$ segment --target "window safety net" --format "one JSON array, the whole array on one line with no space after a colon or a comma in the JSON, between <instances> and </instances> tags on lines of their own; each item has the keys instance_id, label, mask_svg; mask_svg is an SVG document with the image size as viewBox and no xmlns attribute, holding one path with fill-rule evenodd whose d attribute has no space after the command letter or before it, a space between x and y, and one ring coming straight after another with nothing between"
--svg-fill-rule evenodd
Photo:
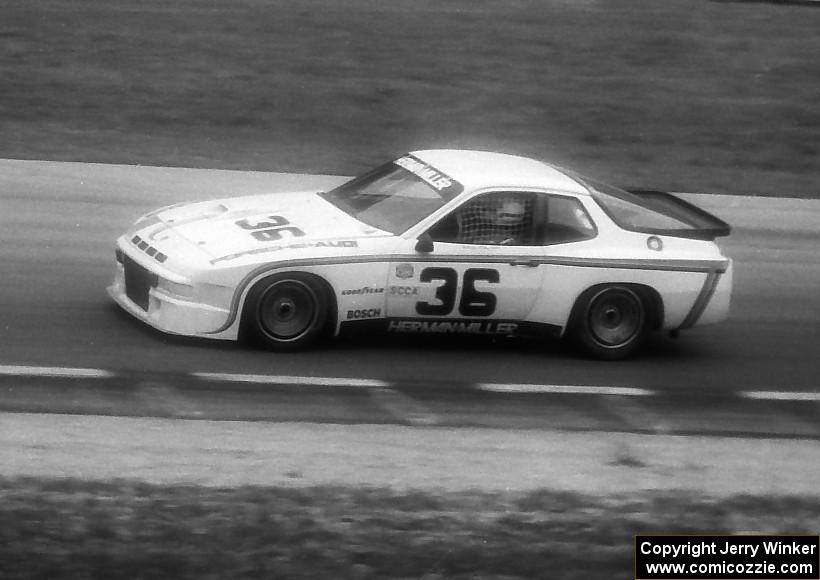
<instances>
[{"instance_id":1,"label":"window safety net","mask_svg":"<svg viewBox=\"0 0 820 580\"><path fill-rule=\"evenodd\" d=\"M464 243L511 245L527 245L533 240L533 198L514 195L503 196L489 195L471 201L457 212L459 227L459 242Z\"/></svg>"}]
</instances>

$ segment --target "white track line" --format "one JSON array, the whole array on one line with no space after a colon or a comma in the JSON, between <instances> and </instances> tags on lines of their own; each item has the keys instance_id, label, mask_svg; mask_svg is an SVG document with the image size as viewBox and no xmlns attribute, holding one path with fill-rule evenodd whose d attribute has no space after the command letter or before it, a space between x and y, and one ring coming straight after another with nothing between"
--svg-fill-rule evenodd
<instances>
[{"instance_id":1,"label":"white track line","mask_svg":"<svg viewBox=\"0 0 820 580\"><path fill-rule=\"evenodd\" d=\"M741 391L739 394L743 397L755 400L792 401L807 401L820 402L820 392L794 392L772 391Z\"/></svg>"},{"instance_id":2,"label":"white track line","mask_svg":"<svg viewBox=\"0 0 820 580\"><path fill-rule=\"evenodd\" d=\"M53 377L66 378L109 378L114 376L114 373L106 370L98 369L57 367L12 366L4 365L0 365L0 375L23 376Z\"/></svg>"},{"instance_id":3,"label":"white track line","mask_svg":"<svg viewBox=\"0 0 820 580\"><path fill-rule=\"evenodd\" d=\"M268 375L251 375L216 373L198 373L191 373L194 377L210 381L240 382L247 383L289 385L336 386L342 386L368 388L385 388L393 386L390 382L378 380L348 378L326 377L282 376Z\"/></svg>"},{"instance_id":4,"label":"white track line","mask_svg":"<svg viewBox=\"0 0 820 580\"><path fill-rule=\"evenodd\" d=\"M475 386L480 390L501 393L538 393L561 394L585 394L631 396L650 396L658 394L659 392L640 388L595 386L557 385L527 384L504 384L480 383Z\"/></svg>"},{"instance_id":5,"label":"white track line","mask_svg":"<svg viewBox=\"0 0 820 580\"><path fill-rule=\"evenodd\" d=\"M330 377L314 377L244 374L194 372L189 375L202 380L277 385L372 388L394 388L402 384L384 380ZM600 386L498 383L475 383L474 387L479 390L498 393L569 394L576 394L622 396L662 396L665 392L641 388ZM0 365L0 376L103 379L117 376L117 372L101 369L85 368L20 366L18 365ZM743 398L754 400L820 402L820 390L810 391L787 391L761 390L759 391L738 391L733 394Z\"/></svg>"}]
</instances>

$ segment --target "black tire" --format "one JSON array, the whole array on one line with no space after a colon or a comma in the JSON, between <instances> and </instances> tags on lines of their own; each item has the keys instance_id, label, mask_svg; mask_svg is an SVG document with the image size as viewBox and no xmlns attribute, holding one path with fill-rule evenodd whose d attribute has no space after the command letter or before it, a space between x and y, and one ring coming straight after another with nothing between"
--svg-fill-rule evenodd
<instances>
[{"instance_id":1,"label":"black tire","mask_svg":"<svg viewBox=\"0 0 820 580\"><path fill-rule=\"evenodd\" d=\"M605 285L591 288L581 295L574 306L568 331L570 338L587 354L595 358L605 360L620 360L635 354L643 344L649 331L649 319L646 302L639 291L626 285Z\"/></svg>"},{"instance_id":2,"label":"black tire","mask_svg":"<svg viewBox=\"0 0 820 580\"><path fill-rule=\"evenodd\" d=\"M245 327L256 341L264 347L279 352L289 352L303 349L313 344L325 330L328 317L328 302L325 288L322 283L313 276L301 273L276 274L257 284L250 294L245 307Z\"/></svg>"}]
</instances>

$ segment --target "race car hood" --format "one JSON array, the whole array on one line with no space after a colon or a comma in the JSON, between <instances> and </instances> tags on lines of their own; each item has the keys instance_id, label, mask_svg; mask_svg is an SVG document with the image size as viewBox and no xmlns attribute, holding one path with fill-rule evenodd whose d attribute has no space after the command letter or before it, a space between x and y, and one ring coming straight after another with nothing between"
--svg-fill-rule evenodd
<instances>
[{"instance_id":1,"label":"race car hood","mask_svg":"<svg viewBox=\"0 0 820 580\"><path fill-rule=\"evenodd\" d=\"M185 240L205 254L212 263L231 257L246 255L277 244L316 244L323 242L330 245L364 237L390 235L383 231L364 224L335 207L313 192L296 192L283 194L269 194L232 198L174 206L162 209L147 216L135 225L135 229L152 230L151 237L155 239L162 233Z\"/></svg>"}]
</instances>

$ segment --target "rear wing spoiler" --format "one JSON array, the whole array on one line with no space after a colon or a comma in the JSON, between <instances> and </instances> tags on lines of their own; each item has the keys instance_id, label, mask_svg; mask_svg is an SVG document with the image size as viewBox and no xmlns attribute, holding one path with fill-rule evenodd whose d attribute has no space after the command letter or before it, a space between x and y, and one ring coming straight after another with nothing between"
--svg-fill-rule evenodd
<instances>
[{"instance_id":1,"label":"rear wing spoiler","mask_svg":"<svg viewBox=\"0 0 820 580\"><path fill-rule=\"evenodd\" d=\"M683 229L657 230L649 233L711 241L718 237L728 236L731 232L731 226L724 221L699 207L669 193L655 190L629 189L629 192L648 202L659 211L691 226L689 228Z\"/></svg>"}]
</instances>

